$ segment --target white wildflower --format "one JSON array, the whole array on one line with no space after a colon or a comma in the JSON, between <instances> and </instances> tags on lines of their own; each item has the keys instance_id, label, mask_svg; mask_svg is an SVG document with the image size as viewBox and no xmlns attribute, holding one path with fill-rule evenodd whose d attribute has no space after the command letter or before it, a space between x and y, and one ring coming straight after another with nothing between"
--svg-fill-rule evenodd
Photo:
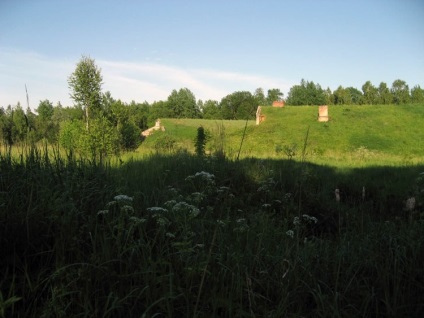
<instances>
[{"instance_id":1,"label":"white wildflower","mask_svg":"<svg viewBox=\"0 0 424 318\"><path fill-rule=\"evenodd\" d=\"M123 201L131 202L133 201L133 197L130 197L126 195L118 195L114 197L114 200L118 202Z\"/></svg>"},{"instance_id":2,"label":"white wildflower","mask_svg":"<svg viewBox=\"0 0 424 318\"><path fill-rule=\"evenodd\" d=\"M415 209L416 201L415 197L411 197L406 200L406 202L405 207L406 211L413 211Z\"/></svg>"},{"instance_id":3,"label":"white wildflower","mask_svg":"<svg viewBox=\"0 0 424 318\"><path fill-rule=\"evenodd\" d=\"M117 201L111 201L106 204L106 208L110 208L116 205L117 203Z\"/></svg>"},{"instance_id":4,"label":"white wildflower","mask_svg":"<svg viewBox=\"0 0 424 318\"><path fill-rule=\"evenodd\" d=\"M215 176L214 175L204 171L200 171L202 172L197 172L195 175L195 177L200 177L204 179L208 179L211 180L215 178Z\"/></svg>"},{"instance_id":5,"label":"white wildflower","mask_svg":"<svg viewBox=\"0 0 424 318\"><path fill-rule=\"evenodd\" d=\"M109 213L109 210L101 210L97 212L97 215L105 215Z\"/></svg>"},{"instance_id":6,"label":"white wildflower","mask_svg":"<svg viewBox=\"0 0 424 318\"><path fill-rule=\"evenodd\" d=\"M300 221L299 217L294 217L293 222L293 223L295 226L300 225L301 222Z\"/></svg>"},{"instance_id":7,"label":"white wildflower","mask_svg":"<svg viewBox=\"0 0 424 318\"><path fill-rule=\"evenodd\" d=\"M185 202L178 202L177 205L176 203L172 209L172 211L178 213L185 212L189 214L193 217L196 217L200 212L200 210L196 207Z\"/></svg>"},{"instance_id":8,"label":"white wildflower","mask_svg":"<svg viewBox=\"0 0 424 318\"><path fill-rule=\"evenodd\" d=\"M158 225L163 227L168 225L169 223L170 225L170 221L167 218L163 217L158 217L156 221Z\"/></svg>"},{"instance_id":9,"label":"white wildflower","mask_svg":"<svg viewBox=\"0 0 424 318\"><path fill-rule=\"evenodd\" d=\"M201 202L204 198L204 194L203 194L199 192L195 192L190 195L190 201L194 203L198 203L197 204Z\"/></svg>"},{"instance_id":10,"label":"white wildflower","mask_svg":"<svg viewBox=\"0 0 424 318\"><path fill-rule=\"evenodd\" d=\"M170 209L174 208L172 207L178 202L175 200L169 200L165 202L164 205L166 208Z\"/></svg>"},{"instance_id":11,"label":"white wildflower","mask_svg":"<svg viewBox=\"0 0 424 318\"><path fill-rule=\"evenodd\" d=\"M134 208L132 206L128 205L125 205L121 207L121 211L123 212L130 213L134 212Z\"/></svg>"},{"instance_id":12,"label":"white wildflower","mask_svg":"<svg viewBox=\"0 0 424 318\"><path fill-rule=\"evenodd\" d=\"M310 216L306 214L303 214L302 216L304 220L308 222L308 223L312 223L312 222L316 224L318 221L316 217Z\"/></svg>"},{"instance_id":13,"label":"white wildflower","mask_svg":"<svg viewBox=\"0 0 424 318\"><path fill-rule=\"evenodd\" d=\"M164 208L160 207L150 207L146 209L148 210L146 211L153 213L164 213L168 212L168 210Z\"/></svg>"},{"instance_id":14,"label":"white wildflower","mask_svg":"<svg viewBox=\"0 0 424 318\"><path fill-rule=\"evenodd\" d=\"M145 223L147 220L144 218L140 218L132 216L133 217L128 218L130 219L128 220L136 225L143 223Z\"/></svg>"},{"instance_id":15,"label":"white wildflower","mask_svg":"<svg viewBox=\"0 0 424 318\"><path fill-rule=\"evenodd\" d=\"M168 186L167 190L170 194L174 194L174 195L178 194L178 190L171 186Z\"/></svg>"},{"instance_id":16,"label":"white wildflower","mask_svg":"<svg viewBox=\"0 0 424 318\"><path fill-rule=\"evenodd\" d=\"M267 204L263 204L262 207L266 209L271 207L271 204L265 203Z\"/></svg>"},{"instance_id":17,"label":"white wildflower","mask_svg":"<svg viewBox=\"0 0 424 318\"><path fill-rule=\"evenodd\" d=\"M295 237L294 236L294 231L292 230L288 230L287 232L286 230L286 235L290 237L291 238Z\"/></svg>"},{"instance_id":18,"label":"white wildflower","mask_svg":"<svg viewBox=\"0 0 424 318\"><path fill-rule=\"evenodd\" d=\"M192 179L197 178L207 180L214 180L215 176L214 175L204 171L200 171L202 172L198 172L193 175L188 176L185 180L187 181L194 180Z\"/></svg>"}]
</instances>

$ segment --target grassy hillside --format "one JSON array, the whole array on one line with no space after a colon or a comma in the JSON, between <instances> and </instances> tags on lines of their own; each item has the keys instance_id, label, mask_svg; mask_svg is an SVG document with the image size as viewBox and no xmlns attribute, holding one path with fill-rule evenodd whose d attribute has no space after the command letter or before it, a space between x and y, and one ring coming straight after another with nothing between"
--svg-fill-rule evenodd
<instances>
[{"instance_id":1,"label":"grassy hillside","mask_svg":"<svg viewBox=\"0 0 424 318\"><path fill-rule=\"evenodd\" d=\"M326 123L317 122L318 107L312 106L275 108L269 107L262 107L265 121L258 126L252 121L247 122L246 133L241 150L241 157L278 158L285 158L301 159L304 143L307 136L306 160L318 163L327 163L331 162L338 165L387 164L402 164L421 163L424 159L424 140L423 136L424 118L424 105L406 105L404 106L329 106L330 121ZM159 132L148 138L141 147L142 151L153 149L157 139L164 135L172 136L177 142L176 146L193 151L193 141L196 135L196 130L201 124L208 132L211 137L207 147L212 152L216 144L219 127L224 127L225 135L225 149L228 157L235 157L239 150L245 128L246 121L224 121L180 119L163 119L162 122L166 128L166 132Z\"/></svg>"}]
</instances>

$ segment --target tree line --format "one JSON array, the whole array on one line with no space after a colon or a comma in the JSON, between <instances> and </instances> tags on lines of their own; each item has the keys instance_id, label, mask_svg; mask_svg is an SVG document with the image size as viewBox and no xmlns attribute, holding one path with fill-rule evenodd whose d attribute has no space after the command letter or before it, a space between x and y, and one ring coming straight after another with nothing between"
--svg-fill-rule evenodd
<instances>
[{"instance_id":1,"label":"tree line","mask_svg":"<svg viewBox=\"0 0 424 318\"><path fill-rule=\"evenodd\" d=\"M14 106L0 107L0 141L10 149L13 145L23 143L36 143L42 141L52 144L57 144L70 151L76 151L100 160L107 155L137 148L141 142L140 132L152 126L157 118L197 118L223 120L253 119L258 105L269 106L276 100L282 100L284 96L280 89L276 88L267 89L266 95L263 88L258 88L252 93L248 91L236 91L224 97L220 101L212 100L197 100L194 94L188 88L174 89L166 100L139 103L134 101L126 103L112 97L111 93L102 91L102 78L101 71L90 57L83 56L76 66L75 70L68 78L70 93L74 106L64 107L59 103L55 105L47 99L40 102L34 113L28 106L25 111L19 102ZM322 88L319 84L302 79L299 85L293 85L285 99L286 105L339 105L414 104L424 104L424 90L416 85L411 90L404 80L395 80L390 88L383 81L377 88L368 80L360 90L353 87L339 87L334 91Z\"/></svg>"},{"instance_id":2,"label":"tree line","mask_svg":"<svg viewBox=\"0 0 424 318\"><path fill-rule=\"evenodd\" d=\"M405 81L398 79L393 82L390 89L386 82L381 82L378 87L374 86L370 81L365 82L359 90L353 87L345 87L340 86L332 92L329 88L324 90L319 84L316 84L312 81L306 81L302 79L300 84L292 87L289 92L286 101L287 105L321 105L325 104L330 105L389 105L393 104L397 105L406 104L424 104L424 89L417 85L410 89Z\"/></svg>"}]
</instances>

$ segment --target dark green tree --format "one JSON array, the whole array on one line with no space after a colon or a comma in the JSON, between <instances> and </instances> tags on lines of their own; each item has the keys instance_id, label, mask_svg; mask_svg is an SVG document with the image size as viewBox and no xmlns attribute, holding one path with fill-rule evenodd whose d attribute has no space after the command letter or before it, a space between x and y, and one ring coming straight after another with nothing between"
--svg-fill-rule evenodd
<instances>
[{"instance_id":1,"label":"dark green tree","mask_svg":"<svg viewBox=\"0 0 424 318\"><path fill-rule=\"evenodd\" d=\"M169 96L167 102L167 107L171 110L172 118L199 118L200 112L197 106L196 99L194 95L188 88L183 88L178 91L174 89Z\"/></svg>"},{"instance_id":2,"label":"dark green tree","mask_svg":"<svg viewBox=\"0 0 424 318\"><path fill-rule=\"evenodd\" d=\"M98 115L101 110L102 102L102 77L100 68L95 64L95 60L89 57L83 56L78 63L75 70L68 79L68 83L71 90L70 96L74 101L76 105L84 110L86 123L86 129L89 130L89 122Z\"/></svg>"},{"instance_id":3,"label":"dark green tree","mask_svg":"<svg viewBox=\"0 0 424 318\"><path fill-rule=\"evenodd\" d=\"M238 91L228 95L222 99L220 103L220 107L223 119L254 119L257 107L256 99L250 92L246 91Z\"/></svg>"},{"instance_id":4,"label":"dark green tree","mask_svg":"<svg viewBox=\"0 0 424 318\"><path fill-rule=\"evenodd\" d=\"M172 118L174 114L173 114L172 110L168 107L168 103L165 101L154 101L150 107L150 108L148 116L148 123L149 127L155 124L155 121L160 118Z\"/></svg>"},{"instance_id":5,"label":"dark green tree","mask_svg":"<svg viewBox=\"0 0 424 318\"><path fill-rule=\"evenodd\" d=\"M25 142L28 132L29 128L29 124L28 119L19 102L18 103L17 105L14 109L12 113L12 118L13 126L12 133L13 143Z\"/></svg>"},{"instance_id":6,"label":"dark green tree","mask_svg":"<svg viewBox=\"0 0 424 318\"><path fill-rule=\"evenodd\" d=\"M341 85L333 92L334 98L334 104L337 105L342 105L351 104L352 102L350 92L345 87L344 89Z\"/></svg>"},{"instance_id":7,"label":"dark green tree","mask_svg":"<svg viewBox=\"0 0 424 318\"><path fill-rule=\"evenodd\" d=\"M290 90L287 97L286 101L288 105L322 105L326 103L326 98L323 90L319 84L316 84L312 81L306 81L302 78L300 85L294 85Z\"/></svg>"},{"instance_id":8,"label":"dark green tree","mask_svg":"<svg viewBox=\"0 0 424 318\"><path fill-rule=\"evenodd\" d=\"M362 101L363 97L362 92L357 89L353 87L348 87L345 89L349 92L351 103L355 105L359 105Z\"/></svg>"},{"instance_id":9,"label":"dark green tree","mask_svg":"<svg viewBox=\"0 0 424 318\"><path fill-rule=\"evenodd\" d=\"M55 110L52 103L47 99L43 101L40 101L38 108L36 110L38 114L36 118L36 126L37 132L40 138L44 138L50 143L54 143L57 139L58 134L59 130L59 123L54 123L53 117Z\"/></svg>"},{"instance_id":10,"label":"dark green tree","mask_svg":"<svg viewBox=\"0 0 424 318\"><path fill-rule=\"evenodd\" d=\"M378 103L381 104L387 105L392 104L393 100L393 96L386 83L385 82L381 82L379 85L378 90Z\"/></svg>"},{"instance_id":11,"label":"dark green tree","mask_svg":"<svg viewBox=\"0 0 424 318\"><path fill-rule=\"evenodd\" d=\"M281 100L283 98L284 94L278 88L274 88L272 89L268 89L267 94L266 101L266 105L273 105L271 104L275 101Z\"/></svg>"},{"instance_id":12,"label":"dark green tree","mask_svg":"<svg viewBox=\"0 0 424 318\"><path fill-rule=\"evenodd\" d=\"M377 104L379 103L379 99L378 90L370 81L367 81L367 82L363 84L362 89L363 95L362 100L362 104L373 105Z\"/></svg>"},{"instance_id":13,"label":"dark green tree","mask_svg":"<svg viewBox=\"0 0 424 318\"><path fill-rule=\"evenodd\" d=\"M334 96L330 88L328 87L324 92L325 100L325 104L328 105L334 105Z\"/></svg>"},{"instance_id":14,"label":"dark green tree","mask_svg":"<svg viewBox=\"0 0 424 318\"><path fill-rule=\"evenodd\" d=\"M264 90L261 88L257 88L255 91L254 96L256 100L257 105L260 106L260 105L263 106L267 104L266 98L265 97Z\"/></svg>"},{"instance_id":15,"label":"dark green tree","mask_svg":"<svg viewBox=\"0 0 424 318\"><path fill-rule=\"evenodd\" d=\"M222 119L222 116L218 101L212 100L207 100L207 101L203 103L202 112L202 117L205 119Z\"/></svg>"},{"instance_id":16,"label":"dark green tree","mask_svg":"<svg viewBox=\"0 0 424 318\"><path fill-rule=\"evenodd\" d=\"M11 149L14 143L13 134L14 128L14 124L12 119L13 117L13 110L11 106L9 105L6 109L6 110L2 108L0 110L0 133L2 141L5 146L7 151L11 151Z\"/></svg>"},{"instance_id":17,"label":"dark green tree","mask_svg":"<svg viewBox=\"0 0 424 318\"><path fill-rule=\"evenodd\" d=\"M207 139L207 135L203 126L199 126L197 129L197 135L195 141L195 151L197 155L201 157L205 155L205 150Z\"/></svg>"},{"instance_id":18,"label":"dark green tree","mask_svg":"<svg viewBox=\"0 0 424 318\"><path fill-rule=\"evenodd\" d=\"M150 109L150 106L148 102L138 103L137 104L134 100L128 105L129 109L129 113L133 123L137 126L140 131L144 130L148 128L148 121Z\"/></svg>"},{"instance_id":19,"label":"dark green tree","mask_svg":"<svg viewBox=\"0 0 424 318\"><path fill-rule=\"evenodd\" d=\"M422 89L418 84L411 89L411 103L418 104L424 104L424 89Z\"/></svg>"},{"instance_id":20,"label":"dark green tree","mask_svg":"<svg viewBox=\"0 0 424 318\"><path fill-rule=\"evenodd\" d=\"M393 96L393 102L396 104L404 104L408 103L410 99L409 88L405 81L398 79L392 83L392 85L391 92Z\"/></svg>"}]
</instances>

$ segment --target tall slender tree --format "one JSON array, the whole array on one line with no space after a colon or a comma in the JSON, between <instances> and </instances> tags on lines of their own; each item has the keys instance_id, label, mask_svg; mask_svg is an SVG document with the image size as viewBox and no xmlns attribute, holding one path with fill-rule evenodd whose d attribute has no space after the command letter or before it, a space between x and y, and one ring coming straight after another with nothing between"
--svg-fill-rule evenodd
<instances>
[{"instance_id":1,"label":"tall slender tree","mask_svg":"<svg viewBox=\"0 0 424 318\"><path fill-rule=\"evenodd\" d=\"M102 95L101 91L102 87L102 79L101 70L97 66L94 59L83 55L81 59L78 63L75 70L68 79L69 88L71 89L70 97L74 100L75 104L84 110L86 123L86 129L89 130L89 125L90 119L95 117L96 112L100 111L102 102Z\"/></svg>"}]
</instances>

